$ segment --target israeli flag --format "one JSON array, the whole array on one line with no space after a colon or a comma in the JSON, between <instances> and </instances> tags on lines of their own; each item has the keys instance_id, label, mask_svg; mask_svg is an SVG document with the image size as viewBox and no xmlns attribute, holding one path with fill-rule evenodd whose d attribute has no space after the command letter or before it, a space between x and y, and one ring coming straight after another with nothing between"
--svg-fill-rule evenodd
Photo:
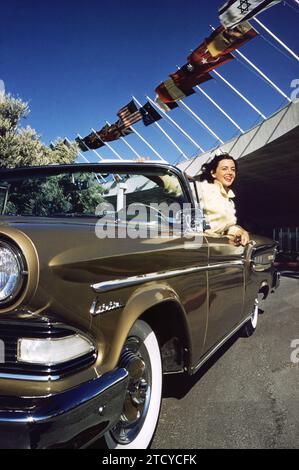
<instances>
[{"instance_id":1,"label":"israeli flag","mask_svg":"<svg viewBox=\"0 0 299 470\"><path fill-rule=\"evenodd\" d=\"M220 21L224 27L228 29L233 28L242 22L248 20L256 15L280 2L281 0L276 1L270 0L228 0L223 6L219 8L219 17Z\"/></svg>"}]
</instances>

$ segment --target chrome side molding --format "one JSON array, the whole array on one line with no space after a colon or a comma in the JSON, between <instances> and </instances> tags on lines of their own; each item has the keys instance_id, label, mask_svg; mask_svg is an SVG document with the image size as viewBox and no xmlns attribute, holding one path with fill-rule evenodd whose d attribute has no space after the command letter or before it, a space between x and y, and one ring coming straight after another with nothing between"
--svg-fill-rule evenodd
<instances>
[{"instance_id":1,"label":"chrome side molding","mask_svg":"<svg viewBox=\"0 0 299 470\"><path fill-rule=\"evenodd\" d=\"M243 325L248 321L250 320L251 316L251 314L244 319L229 333L222 339L209 351L202 357L200 361L196 366L192 367L192 374L195 374L204 364L206 362L215 354L217 350L221 348L228 340L230 338L239 330L240 330Z\"/></svg>"},{"instance_id":2,"label":"chrome side molding","mask_svg":"<svg viewBox=\"0 0 299 470\"><path fill-rule=\"evenodd\" d=\"M210 264L205 266L197 266L175 270L168 271L162 272L157 272L145 274L129 277L122 279L118 279L110 281L106 281L96 284L91 285L92 289L97 293L102 293L113 290L127 287L131 287L136 286L142 284L146 282L162 280L171 278L176 277L182 275L190 274L198 272L203 272L221 269L225 269L235 267L243 268L244 264L244 260L235 260L233 261L214 264Z\"/></svg>"}]
</instances>

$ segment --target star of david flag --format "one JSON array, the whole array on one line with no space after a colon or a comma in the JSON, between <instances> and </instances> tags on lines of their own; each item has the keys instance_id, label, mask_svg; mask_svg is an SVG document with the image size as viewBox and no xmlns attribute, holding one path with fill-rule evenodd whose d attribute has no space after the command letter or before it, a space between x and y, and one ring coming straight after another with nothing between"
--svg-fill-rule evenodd
<instances>
[{"instance_id":1,"label":"star of david flag","mask_svg":"<svg viewBox=\"0 0 299 470\"><path fill-rule=\"evenodd\" d=\"M219 8L219 17L220 21L225 28L233 28L242 22L248 20L256 15L280 2L281 0L276 1L268 0L228 0L223 6Z\"/></svg>"}]
</instances>

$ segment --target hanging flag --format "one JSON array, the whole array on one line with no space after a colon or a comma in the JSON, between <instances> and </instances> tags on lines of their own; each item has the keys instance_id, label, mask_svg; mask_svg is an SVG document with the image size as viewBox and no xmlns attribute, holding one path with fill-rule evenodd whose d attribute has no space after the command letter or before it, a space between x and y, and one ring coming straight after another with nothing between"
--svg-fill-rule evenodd
<instances>
[{"instance_id":1,"label":"hanging flag","mask_svg":"<svg viewBox=\"0 0 299 470\"><path fill-rule=\"evenodd\" d=\"M211 35L208 39L206 39L207 48L212 57L218 57L221 55L229 53L244 45L246 43L258 35L257 31L247 22L243 22L234 28L229 30L224 28L223 26L219 26Z\"/></svg>"},{"instance_id":2,"label":"hanging flag","mask_svg":"<svg viewBox=\"0 0 299 470\"><path fill-rule=\"evenodd\" d=\"M143 117L143 124L146 126L148 126L157 121L161 119L162 117L149 102L146 102L144 106L141 109L140 107L140 111Z\"/></svg>"},{"instance_id":3,"label":"hanging flag","mask_svg":"<svg viewBox=\"0 0 299 470\"><path fill-rule=\"evenodd\" d=\"M175 72L170 75L175 84L180 88L189 89L201 84L212 79L213 78L210 74L206 73L203 74L200 70L198 71L196 66L192 65L188 63L183 66Z\"/></svg>"},{"instance_id":4,"label":"hanging flag","mask_svg":"<svg viewBox=\"0 0 299 470\"><path fill-rule=\"evenodd\" d=\"M198 75L207 73L229 61L235 58L230 54L222 54L221 56L214 58L210 53L206 41L195 49L188 57L189 65L191 69L191 66L195 67L194 73Z\"/></svg>"},{"instance_id":5,"label":"hanging flag","mask_svg":"<svg viewBox=\"0 0 299 470\"><path fill-rule=\"evenodd\" d=\"M167 104L162 101L159 96L160 95L156 95L155 100L155 102L159 108L163 111L167 113L168 112L176 108L178 108L178 104L175 102L168 102Z\"/></svg>"},{"instance_id":6,"label":"hanging flag","mask_svg":"<svg viewBox=\"0 0 299 470\"><path fill-rule=\"evenodd\" d=\"M77 143L81 151L85 152L89 150L92 150L97 149L105 145L101 140L98 135L93 132L92 133L82 139L81 140L78 136L75 140Z\"/></svg>"},{"instance_id":7,"label":"hanging flag","mask_svg":"<svg viewBox=\"0 0 299 470\"><path fill-rule=\"evenodd\" d=\"M126 127L121 119L120 118L117 122L111 125L107 124L99 131L98 130L98 134L100 138L103 142L108 142L112 141L117 140L121 137L125 137L133 132L130 128L131 127Z\"/></svg>"},{"instance_id":8,"label":"hanging flag","mask_svg":"<svg viewBox=\"0 0 299 470\"><path fill-rule=\"evenodd\" d=\"M66 137L63 141L63 143L66 147L71 148L72 144Z\"/></svg>"},{"instance_id":9,"label":"hanging flag","mask_svg":"<svg viewBox=\"0 0 299 470\"><path fill-rule=\"evenodd\" d=\"M219 8L219 17L220 21L225 28L233 28L240 23L244 21L248 20L256 15L280 2L281 0L276 1L268 0L252 0L248 1L238 0L228 0L223 6Z\"/></svg>"},{"instance_id":10,"label":"hanging flag","mask_svg":"<svg viewBox=\"0 0 299 470\"><path fill-rule=\"evenodd\" d=\"M155 90L156 92L159 96L162 101L167 104L170 102L177 101L182 99L195 93L193 89L192 88L188 89L184 89L177 87L175 83L172 79L168 79L158 86Z\"/></svg>"},{"instance_id":11,"label":"hanging flag","mask_svg":"<svg viewBox=\"0 0 299 470\"><path fill-rule=\"evenodd\" d=\"M142 119L143 117L133 100L132 101L118 111L117 115L121 120L125 128L129 127Z\"/></svg>"}]
</instances>

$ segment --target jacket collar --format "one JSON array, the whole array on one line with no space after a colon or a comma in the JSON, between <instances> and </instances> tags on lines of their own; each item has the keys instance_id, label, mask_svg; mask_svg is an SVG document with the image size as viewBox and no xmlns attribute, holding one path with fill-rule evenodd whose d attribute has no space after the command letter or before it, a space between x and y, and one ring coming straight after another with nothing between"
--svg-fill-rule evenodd
<instances>
[{"instance_id":1,"label":"jacket collar","mask_svg":"<svg viewBox=\"0 0 299 470\"><path fill-rule=\"evenodd\" d=\"M230 189L227 193L222 184L222 183L217 180L215 180L214 183L216 185L220 188L220 191L223 196L230 199L235 197L235 195L233 191Z\"/></svg>"}]
</instances>

